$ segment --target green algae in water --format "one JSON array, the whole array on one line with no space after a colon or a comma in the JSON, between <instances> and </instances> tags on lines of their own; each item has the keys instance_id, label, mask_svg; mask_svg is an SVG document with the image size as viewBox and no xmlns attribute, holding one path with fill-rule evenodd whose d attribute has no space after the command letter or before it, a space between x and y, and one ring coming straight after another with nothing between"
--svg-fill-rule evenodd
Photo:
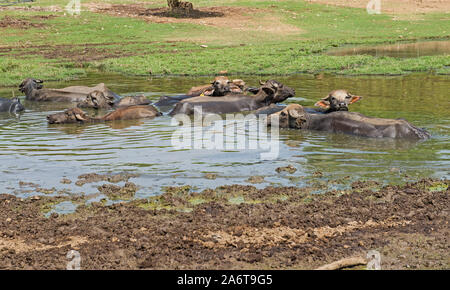
<instances>
[{"instance_id":1,"label":"green algae in water","mask_svg":"<svg viewBox=\"0 0 450 290\"><path fill-rule=\"evenodd\" d=\"M48 218L49 217L54 213L61 214L70 214L75 212L78 206L78 205L70 201L64 201L59 203L49 204L45 207L44 212L45 212L44 216Z\"/></svg>"},{"instance_id":2,"label":"green algae in water","mask_svg":"<svg viewBox=\"0 0 450 290\"><path fill-rule=\"evenodd\" d=\"M228 199L228 202L231 204L239 205L240 204L245 203L245 201L244 197L240 196L236 197L232 197Z\"/></svg>"},{"instance_id":3,"label":"green algae in water","mask_svg":"<svg viewBox=\"0 0 450 290\"><path fill-rule=\"evenodd\" d=\"M448 185L443 183L439 183L441 184L437 184L430 187L427 189L431 192L435 192L444 191L448 189Z\"/></svg>"}]
</instances>

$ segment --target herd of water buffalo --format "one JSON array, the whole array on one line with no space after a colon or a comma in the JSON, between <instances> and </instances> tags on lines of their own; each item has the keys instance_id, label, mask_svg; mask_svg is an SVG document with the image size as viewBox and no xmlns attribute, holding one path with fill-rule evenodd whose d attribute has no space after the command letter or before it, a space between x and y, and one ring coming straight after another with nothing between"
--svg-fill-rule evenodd
<instances>
[{"instance_id":1,"label":"herd of water buffalo","mask_svg":"<svg viewBox=\"0 0 450 290\"><path fill-rule=\"evenodd\" d=\"M168 107L174 107L170 110L169 115L185 114L192 115L201 108L202 114L214 113L219 114L242 112L252 112L259 116L275 114L279 116L277 123L281 128L305 129L350 134L367 137L375 137L427 139L431 136L426 130L417 127L402 119L391 119L368 117L358 113L348 111L349 104L359 101L361 97L353 95L344 90L336 90L316 103L317 109L305 108L299 104L279 105L285 100L295 95L295 90L275 80L260 82L260 87L247 87L243 80L230 80L224 76L218 76L210 84L191 88L187 94L161 97L159 101L153 104L143 96L133 96L121 97L110 90L102 83L94 87L74 86L58 89L44 88L41 80L30 78L24 80L19 87L20 91L24 93L27 101L46 102L59 102L76 103L78 107L47 116L48 123L53 124L100 122L146 118L152 118L163 115L157 108ZM18 98L8 99L0 97L0 112L11 112L15 113L25 110ZM101 117L91 117L80 108L112 109L111 112ZM273 126L273 118L268 117L267 126Z\"/></svg>"}]
</instances>

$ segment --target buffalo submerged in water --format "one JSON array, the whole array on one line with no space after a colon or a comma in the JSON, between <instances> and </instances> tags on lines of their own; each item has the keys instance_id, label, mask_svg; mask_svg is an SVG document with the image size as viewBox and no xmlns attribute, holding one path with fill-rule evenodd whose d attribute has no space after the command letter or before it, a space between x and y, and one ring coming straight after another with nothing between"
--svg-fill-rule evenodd
<instances>
[{"instance_id":1,"label":"buffalo submerged in water","mask_svg":"<svg viewBox=\"0 0 450 290\"><path fill-rule=\"evenodd\" d=\"M195 113L195 111L201 109L202 113L209 113L222 114L257 110L263 107L282 102L295 95L295 90L275 80L269 80L264 83L261 83L261 86L256 94L252 95L240 94L231 94L220 97L206 96L199 96L183 100L176 104L173 110L168 114L171 115L184 114L191 115Z\"/></svg>"},{"instance_id":2,"label":"buffalo submerged in water","mask_svg":"<svg viewBox=\"0 0 450 290\"><path fill-rule=\"evenodd\" d=\"M275 115L278 116L278 124L280 128L304 129L348 134L366 137L381 138L429 139L431 136L426 130L416 127L405 120L401 119L389 119L370 117L365 116L359 113L343 111L334 112L327 114L313 114L306 112L302 106L298 104L290 104L282 110L269 116L267 121L269 126L274 125L273 121L271 116Z\"/></svg>"},{"instance_id":3,"label":"buffalo submerged in water","mask_svg":"<svg viewBox=\"0 0 450 290\"><path fill-rule=\"evenodd\" d=\"M118 99L108 94L103 91L93 91L87 95L85 100L77 104L77 107L82 108L105 109L118 108L139 105L149 105L151 102L144 96L128 96Z\"/></svg>"},{"instance_id":4,"label":"buffalo submerged in water","mask_svg":"<svg viewBox=\"0 0 450 290\"><path fill-rule=\"evenodd\" d=\"M150 105L138 105L136 106L131 106L127 107L119 108L101 117L94 118L89 116L83 111L79 108L72 108L60 113L57 113L47 116L48 124L59 124L82 123L94 123L111 121L124 120L131 120L149 118L153 118L162 115L157 109Z\"/></svg>"},{"instance_id":5,"label":"buffalo submerged in water","mask_svg":"<svg viewBox=\"0 0 450 290\"><path fill-rule=\"evenodd\" d=\"M17 113L25 110L24 106L23 106L18 98L9 99L5 98L0 98L0 112Z\"/></svg>"},{"instance_id":6,"label":"buffalo submerged in water","mask_svg":"<svg viewBox=\"0 0 450 290\"><path fill-rule=\"evenodd\" d=\"M100 83L94 87L80 86L72 86L64 88L59 89L43 88L43 81L41 80L30 78L26 78L19 86L19 90L26 94L26 100L32 101L71 102L77 102L79 103L85 101L87 96L91 93L95 91L99 91L101 92L110 99L119 100L120 96L108 89L104 83Z\"/></svg>"},{"instance_id":7,"label":"buffalo submerged in water","mask_svg":"<svg viewBox=\"0 0 450 290\"><path fill-rule=\"evenodd\" d=\"M316 109L310 108L304 108L306 112L310 113L321 114L326 114L339 111L348 111L350 105L358 101L363 97L354 95L343 89L331 91L325 98L323 98L314 105L320 108ZM255 114L259 115L263 114L268 115L279 112L287 107L282 105L271 104L270 106L264 107L257 110Z\"/></svg>"},{"instance_id":8,"label":"buffalo submerged in water","mask_svg":"<svg viewBox=\"0 0 450 290\"><path fill-rule=\"evenodd\" d=\"M193 87L184 95L168 96L164 96L160 97L159 101L155 103L156 106L161 107L165 107L173 105L183 100L201 96L218 97L222 97L228 95L239 94L243 94L247 92L257 93L257 88L247 87L245 82L240 79L229 80L226 76L217 76L210 84Z\"/></svg>"}]
</instances>

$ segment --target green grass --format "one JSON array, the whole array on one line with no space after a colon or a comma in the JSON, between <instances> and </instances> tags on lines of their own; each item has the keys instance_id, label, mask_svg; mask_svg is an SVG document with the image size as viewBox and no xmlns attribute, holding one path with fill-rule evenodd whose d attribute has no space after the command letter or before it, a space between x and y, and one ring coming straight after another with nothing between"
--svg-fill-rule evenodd
<instances>
[{"instance_id":1,"label":"green grass","mask_svg":"<svg viewBox=\"0 0 450 290\"><path fill-rule=\"evenodd\" d=\"M225 69L231 74L279 74L328 72L342 74L403 74L419 71L429 71L444 74L450 73L450 56L431 56L408 59L380 58L369 56L332 56L324 54L327 49L352 44L374 44L450 37L450 15L443 13L422 14L403 20L395 20L391 14L370 15L363 9L333 7L300 1L247 1L241 0L213 1L192 1L196 7L221 6L260 8L260 12L242 12L246 18L254 17L256 25L278 18L274 26L282 24L294 29L288 33L269 32L264 29L247 29L241 30L190 23L153 23L137 18L120 17L83 11L79 17L65 16L63 12L52 12L13 10L0 11L0 21L5 16L18 18L35 23L43 23L43 27L30 27L26 29L14 27L0 27L0 86L16 85L24 78L32 76L48 80L62 80L74 78L85 74L87 69L136 75L180 75L212 75ZM21 6L45 6L54 5L63 8L69 1L58 0L54 1L39 1ZM150 1L147 7L165 7L166 0ZM136 3L130 0L113 0L108 3ZM58 16L43 20L35 16L52 15ZM208 48L201 48L201 44L206 44Z\"/></svg>"}]
</instances>

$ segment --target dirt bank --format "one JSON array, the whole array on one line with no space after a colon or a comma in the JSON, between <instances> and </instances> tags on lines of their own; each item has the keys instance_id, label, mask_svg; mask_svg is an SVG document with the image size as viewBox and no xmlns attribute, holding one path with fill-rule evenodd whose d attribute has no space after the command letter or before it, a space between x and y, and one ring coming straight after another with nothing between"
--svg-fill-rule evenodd
<instances>
[{"instance_id":1,"label":"dirt bank","mask_svg":"<svg viewBox=\"0 0 450 290\"><path fill-rule=\"evenodd\" d=\"M449 180L442 181L423 180L417 183L400 186L388 186L373 192L374 183L356 183L349 192L332 192L322 195L311 195L308 190L293 187L257 189L251 186L228 186L196 193L187 186L168 188L162 196L105 206L103 202L79 207L75 213L68 215L52 214L48 219L43 216L42 209L61 201L62 197L37 197L24 200L6 194L0 195L0 269L65 269L67 262L66 254L72 249L80 252L82 260L81 265L82 269L135 269L139 268L162 269L290 269L294 268L309 269L350 256L365 256L369 250L378 250L381 254L381 265L383 269L427 268L440 269L450 267L449 234Z\"/></svg>"},{"instance_id":2,"label":"dirt bank","mask_svg":"<svg viewBox=\"0 0 450 290\"><path fill-rule=\"evenodd\" d=\"M398 14L424 13L435 12L449 12L449 5L448 0L385 0L381 0L381 13ZM348 7L361 8L366 8L370 0L308 0L308 2L325 4Z\"/></svg>"}]
</instances>

